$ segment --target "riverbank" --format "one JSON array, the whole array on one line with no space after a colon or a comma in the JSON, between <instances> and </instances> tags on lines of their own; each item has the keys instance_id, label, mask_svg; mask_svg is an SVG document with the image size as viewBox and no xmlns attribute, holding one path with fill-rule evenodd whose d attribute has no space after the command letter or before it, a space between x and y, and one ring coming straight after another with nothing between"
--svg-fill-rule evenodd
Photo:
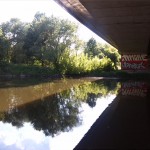
<instances>
[{"instance_id":1,"label":"riverbank","mask_svg":"<svg viewBox=\"0 0 150 150\"><path fill-rule=\"evenodd\" d=\"M135 78L150 78L150 71L140 72L129 72L120 70L108 71L104 71L102 70L94 72L87 73L69 74L62 74L58 71L54 70L53 68L47 67L36 66L22 65L14 65L8 64L10 65L1 66L0 69L0 78L32 78L30 77L39 78L52 78L52 79L68 77L95 77L120 78L134 79Z\"/></svg>"}]
</instances>

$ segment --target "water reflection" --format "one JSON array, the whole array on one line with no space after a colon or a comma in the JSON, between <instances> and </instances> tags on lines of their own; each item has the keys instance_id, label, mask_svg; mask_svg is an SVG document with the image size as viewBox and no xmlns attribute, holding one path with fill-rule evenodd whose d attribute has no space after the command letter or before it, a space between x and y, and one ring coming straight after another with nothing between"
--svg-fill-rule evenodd
<instances>
[{"instance_id":1,"label":"water reflection","mask_svg":"<svg viewBox=\"0 0 150 150\"><path fill-rule=\"evenodd\" d=\"M82 149L150 149L150 141L149 143L150 135L150 81L148 80L130 80L126 81L122 81L121 84L121 89L119 93L112 104L111 105L97 120L91 128L86 135L77 145L75 149L75 150Z\"/></svg>"},{"instance_id":2,"label":"water reflection","mask_svg":"<svg viewBox=\"0 0 150 150\"><path fill-rule=\"evenodd\" d=\"M121 90L121 94L124 96L135 96L142 97L146 97L148 92L148 82L140 81L125 81L127 82L123 82L122 85Z\"/></svg>"},{"instance_id":3,"label":"water reflection","mask_svg":"<svg viewBox=\"0 0 150 150\"><path fill-rule=\"evenodd\" d=\"M50 83L44 83L44 86L38 86L35 91L35 88L31 89L31 87L25 87L34 91L30 91L27 95L19 93L19 88L16 88L14 92L10 90L6 93L2 94L1 98L8 103L9 107L8 111L4 111L0 110L0 126L4 128L4 130L8 126L13 129L13 126L18 128L20 130L15 130L16 134L23 129L26 132L32 128L31 132L40 133L45 135L44 140L47 140L46 136L54 137L64 132L65 133L71 131L76 127L80 127L88 124L89 123L84 124L84 119L90 117L94 118L90 124L89 128L96 119L95 116L91 116L88 112L92 110L97 109L97 118L100 114L100 109L102 102L106 103L102 111L107 107L117 93L120 87L119 83L115 81L105 80L100 80L96 82L91 82L87 81L82 84L76 84L70 88L66 90L65 86L64 87L65 90L60 90L63 91L58 93L45 95L41 94L41 97L39 97L39 91L44 91L41 93L46 93L50 92L50 89L44 88L50 85ZM15 105L24 99L35 95L34 100L38 94L38 99L35 100L22 105ZM6 136L6 133L1 134L2 132L0 131L0 138L1 142L5 143L2 138ZM70 84L69 80L68 84L66 79L64 85ZM82 138L79 133L78 142ZM108 97L112 96L111 99L107 102ZM87 132L88 128L83 132ZM30 138L28 142L33 146L30 142ZM57 141L57 144L62 141ZM35 94L30 94L33 92ZM25 132L21 134L26 134ZM17 143L12 143L15 144ZM7 87L6 90L7 91Z\"/></svg>"}]
</instances>

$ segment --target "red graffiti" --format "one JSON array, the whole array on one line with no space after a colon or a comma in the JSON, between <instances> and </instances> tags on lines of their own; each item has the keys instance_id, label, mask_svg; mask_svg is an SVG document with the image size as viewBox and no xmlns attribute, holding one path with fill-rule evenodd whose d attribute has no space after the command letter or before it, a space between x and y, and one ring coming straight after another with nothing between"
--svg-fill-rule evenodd
<instances>
[{"instance_id":1,"label":"red graffiti","mask_svg":"<svg viewBox=\"0 0 150 150\"><path fill-rule=\"evenodd\" d=\"M123 70L146 70L148 68L148 64L147 55L122 55L121 62L122 71Z\"/></svg>"},{"instance_id":2,"label":"red graffiti","mask_svg":"<svg viewBox=\"0 0 150 150\"><path fill-rule=\"evenodd\" d=\"M121 90L121 94L124 96L136 96L145 97L147 95L148 89L148 85L144 82L132 81L128 81L130 82L126 82L122 83Z\"/></svg>"}]
</instances>

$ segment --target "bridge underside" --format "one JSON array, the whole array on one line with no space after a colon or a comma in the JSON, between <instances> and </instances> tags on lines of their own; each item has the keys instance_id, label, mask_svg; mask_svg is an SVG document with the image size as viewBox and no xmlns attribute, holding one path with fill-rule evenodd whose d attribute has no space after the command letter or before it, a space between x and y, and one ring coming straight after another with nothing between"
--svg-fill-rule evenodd
<instances>
[{"instance_id":1,"label":"bridge underside","mask_svg":"<svg viewBox=\"0 0 150 150\"><path fill-rule=\"evenodd\" d=\"M118 49L121 54L145 54L150 55L150 1L148 0L54 0L57 2L62 6L72 15L78 20L105 40L112 45Z\"/></svg>"}]
</instances>

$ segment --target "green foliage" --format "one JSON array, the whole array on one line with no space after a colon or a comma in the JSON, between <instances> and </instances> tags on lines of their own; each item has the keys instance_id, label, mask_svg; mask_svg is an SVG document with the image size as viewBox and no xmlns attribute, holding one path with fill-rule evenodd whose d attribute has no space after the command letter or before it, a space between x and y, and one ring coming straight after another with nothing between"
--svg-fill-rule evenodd
<instances>
[{"instance_id":1,"label":"green foliage","mask_svg":"<svg viewBox=\"0 0 150 150\"><path fill-rule=\"evenodd\" d=\"M55 16L47 17L45 14L37 12L35 15L34 20L30 23L25 23L16 18L12 18L11 20L0 25L0 61L12 64L12 68L16 65L13 64L20 65L24 66L29 65L29 69L31 65L35 66L44 67L49 67L49 69L62 74L73 74L78 75L92 73L99 73L102 71L106 71L117 70L119 65L120 60L120 56L116 49L112 48L108 44L104 45L98 44L94 38L92 38L86 43L82 41L78 38L77 33L78 26L70 21L54 17ZM17 67L16 72L18 74L22 73L22 68ZM11 72L15 73L10 67L2 70L8 72L7 70L12 70ZM32 70L27 70L32 73Z\"/></svg>"},{"instance_id":2,"label":"green foliage","mask_svg":"<svg viewBox=\"0 0 150 150\"><path fill-rule=\"evenodd\" d=\"M62 55L59 61L59 68L61 69L61 73L64 74L85 74L93 72L98 72L103 70L108 71L113 70L113 66L110 59L106 58L100 59L97 57L88 57L88 55L86 54L81 53L80 55L70 55L69 51L65 51Z\"/></svg>"},{"instance_id":3,"label":"green foliage","mask_svg":"<svg viewBox=\"0 0 150 150\"><path fill-rule=\"evenodd\" d=\"M52 75L56 73L53 69L54 68L47 67L43 67L34 65L30 65L14 64L9 64L3 63L2 71L1 69L0 72L2 74L6 73L4 74L13 75L17 75L21 76L19 75L35 76L47 76Z\"/></svg>"},{"instance_id":4,"label":"green foliage","mask_svg":"<svg viewBox=\"0 0 150 150\"><path fill-rule=\"evenodd\" d=\"M7 46L8 48L6 49L5 47L5 53L7 54L6 59L7 57L7 62L16 63L23 63L25 59L25 55L23 49L24 41L26 34L26 32L28 24L26 23L21 22L20 20L16 18L12 18L9 22L3 23L1 24L1 28L3 32L3 34L8 43L4 45L8 45L9 43L9 47Z\"/></svg>"},{"instance_id":5,"label":"green foliage","mask_svg":"<svg viewBox=\"0 0 150 150\"><path fill-rule=\"evenodd\" d=\"M0 29L0 62L5 61L7 61L7 56L9 47L9 43L4 36L4 34L1 28Z\"/></svg>"},{"instance_id":6,"label":"green foliage","mask_svg":"<svg viewBox=\"0 0 150 150\"><path fill-rule=\"evenodd\" d=\"M97 56L99 52L98 49L96 40L93 38L89 39L89 40L86 44L85 51L84 51L89 57L93 57Z\"/></svg>"},{"instance_id":7,"label":"green foliage","mask_svg":"<svg viewBox=\"0 0 150 150\"><path fill-rule=\"evenodd\" d=\"M117 50L111 46L107 44L102 45L102 44L95 42L97 41L93 38L89 39L89 40L86 45L84 52L86 54L90 57L94 57L96 56L100 58L100 59L105 58L109 58L113 64L115 70L117 70L120 65L119 62L120 64L120 58L121 58ZM111 71L111 64L112 63L108 62L109 65L106 67L106 71L107 69L109 72L109 67Z\"/></svg>"},{"instance_id":8,"label":"green foliage","mask_svg":"<svg viewBox=\"0 0 150 150\"><path fill-rule=\"evenodd\" d=\"M49 61L55 63L53 64L57 66L58 60L61 55L66 48L70 48L73 43L74 45L74 40L77 29L77 26L69 21L67 20L63 20L52 16L50 17L46 17L45 14L37 13L27 33L27 35L25 41L24 47L27 58L27 61L33 63L33 57L37 57L35 58L40 61L43 66L45 65L45 61Z\"/></svg>"},{"instance_id":9,"label":"green foliage","mask_svg":"<svg viewBox=\"0 0 150 150\"><path fill-rule=\"evenodd\" d=\"M100 58L102 58L106 57L110 59L114 66L115 70L119 70L117 69L120 68L120 61L121 57L117 50L113 47L107 44L104 45L98 44L98 48L100 52L99 55Z\"/></svg>"}]
</instances>

